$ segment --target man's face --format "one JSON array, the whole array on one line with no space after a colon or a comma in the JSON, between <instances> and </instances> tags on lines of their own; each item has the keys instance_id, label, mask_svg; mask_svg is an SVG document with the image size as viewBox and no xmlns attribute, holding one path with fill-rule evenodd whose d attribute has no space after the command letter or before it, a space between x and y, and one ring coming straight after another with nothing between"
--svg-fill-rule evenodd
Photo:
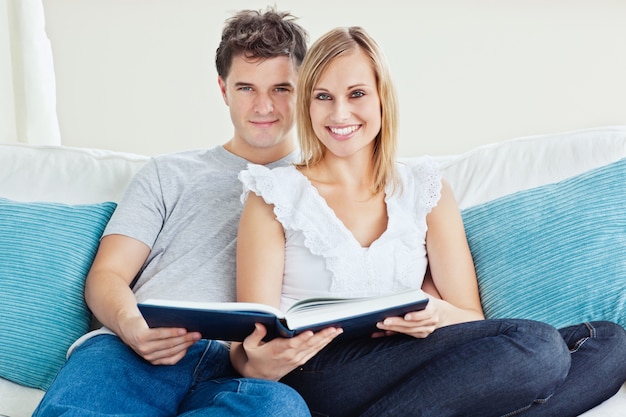
<instances>
[{"instance_id":1,"label":"man's face","mask_svg":"<svg viewBox=\"0 0 626 417\"><path fill-rule=\"evenodd\" d=\"M229 109L234 129L234 136L231 142L231 147L234 152L247 159L254 160L252 156L259 153L268 155L274 151L279 153L277 159L294 149L294 115L296 95L297 72L291 59L287 57L278 57L267 59L247 59L243 56L235 56L233 60L230 72L225 80L220 77L218 80L224 100Z\"/></svg>"}]
</instances>

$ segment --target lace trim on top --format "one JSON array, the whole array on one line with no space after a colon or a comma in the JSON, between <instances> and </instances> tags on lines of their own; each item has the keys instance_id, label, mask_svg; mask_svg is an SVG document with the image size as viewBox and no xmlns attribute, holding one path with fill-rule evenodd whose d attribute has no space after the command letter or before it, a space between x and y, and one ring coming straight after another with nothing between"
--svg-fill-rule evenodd
<instances>
[{"instance_id":1,"label":"lace trim on top","mask_svg":"<svg viewBox=\"0 0 626 417\"><path fill-rule=\"evenodd\" d=\"M326 267L331 274L329 291L335 296L369 296L420 286L426 266L425 253L426 216L437 203L441 195L441 176L435 163L427 158L420 158L409 164L398 164L397 168L403 185L401 190L391 195L387 192L385 199L387 205L388 223L386 231L367 248L362 247L306 177L292 166L269 169L260 165L250 164L247 170L240 173L239 177L244 186L243 202L249 190L262 197L266 203L274 205L274 213L289 237L288 231L301 232L304 237L304 246L313 254L324 258Z\"/></svg>"}]
</instances>

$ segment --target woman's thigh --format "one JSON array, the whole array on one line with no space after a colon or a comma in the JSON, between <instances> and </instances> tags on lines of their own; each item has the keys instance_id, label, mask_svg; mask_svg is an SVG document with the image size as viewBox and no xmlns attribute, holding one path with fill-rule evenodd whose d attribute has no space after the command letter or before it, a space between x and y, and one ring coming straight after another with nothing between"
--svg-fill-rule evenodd
<instances>
[{"instance_id":1,"label":"woman's thigh","mask_svg":"<svg viewBox=\"0 0 626 417\"><path fill-rule=\"evenodd\" d=\"M302 394L312 410L320 415L351 415L358 414L379 401L405 383L410 382L411 396L405 400L413 403L449 401L449 393L441 392L441 398L432 398L433 380L445 388L465 380L474 381L490 376L490 386L480 388L487 391L494 387L498 388L505 384L508 391L513 377L525 377L552 362L555 373L546 372L546 378L557 379L566 373L569 366L567 349L555 328L537 322L524 320L485 320L444 327L439 329L423 340L401 335L381 338L333 342L308 363L284 377L282 381L292 386ZM512 368L517 371L513 374L503 368ZM420 398L429 391L429 398ZM539 380L536 385L546 385ZM543 395L534 391L533 395Z\"/></svg>"}]
</instances>

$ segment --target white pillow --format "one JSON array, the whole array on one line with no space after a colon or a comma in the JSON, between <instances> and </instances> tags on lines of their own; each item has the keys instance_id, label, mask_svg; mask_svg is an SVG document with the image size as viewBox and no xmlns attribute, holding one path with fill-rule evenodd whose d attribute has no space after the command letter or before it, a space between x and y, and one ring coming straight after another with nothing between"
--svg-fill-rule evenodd
<instances>
[{"instance_id":1,"label":"white pillow","mask_svg":"<svg viewBox=\"0 0 626 417\"><path fill-rule=\"evenodd\" d=\"M20 144L0 144L0 196L19 201L43 201L73 204L97 203L105 201L119 201L129 180L143 165L148 160L148 156L104 150L55 146L43 146Z\"/></svg>"},{"instance_id":2,"label":"white pillow","mask_svg":"<svg viewBox=\"0 0 626 417\"><path fill-rule=\"evenodd\" d=\"M450 183L461 209L477 205L511 193L555 182L610 163L626 157L626 126L615 126L589 129L553 134L522 137L480 147L460 155L440 158L443 177Z\"/></svg>"}]
</instances>

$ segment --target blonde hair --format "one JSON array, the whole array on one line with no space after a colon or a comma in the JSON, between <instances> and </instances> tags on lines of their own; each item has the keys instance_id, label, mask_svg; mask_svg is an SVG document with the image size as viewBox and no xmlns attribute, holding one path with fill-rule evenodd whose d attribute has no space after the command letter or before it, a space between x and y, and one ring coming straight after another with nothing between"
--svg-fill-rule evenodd
<instances>
[{"instance_id":1,"label":"blonde hair","mask_svg":"<svg viewBox=\"0 0 626 417\"><path fill-rule=\"evenodd\" d=\"M324 154L324 146L314 133L309 110L312 97L312 92L322 75L334 59L361 50L370 58L372 68L376 77L377 89L381 104L381 129L374 140L374 149L372 157L373 175L373 192L377 193L384 190L387 184L392 184L392 191L399 185L395 166L397 143L398 117L398 106L397 97L386 58L378 44L360 27L335 28L318 39L309 49L300 69L296 112L298 136L302 154L302 161L298 166L313 166L321 160Z\"/></svg>"}]
</instances>

